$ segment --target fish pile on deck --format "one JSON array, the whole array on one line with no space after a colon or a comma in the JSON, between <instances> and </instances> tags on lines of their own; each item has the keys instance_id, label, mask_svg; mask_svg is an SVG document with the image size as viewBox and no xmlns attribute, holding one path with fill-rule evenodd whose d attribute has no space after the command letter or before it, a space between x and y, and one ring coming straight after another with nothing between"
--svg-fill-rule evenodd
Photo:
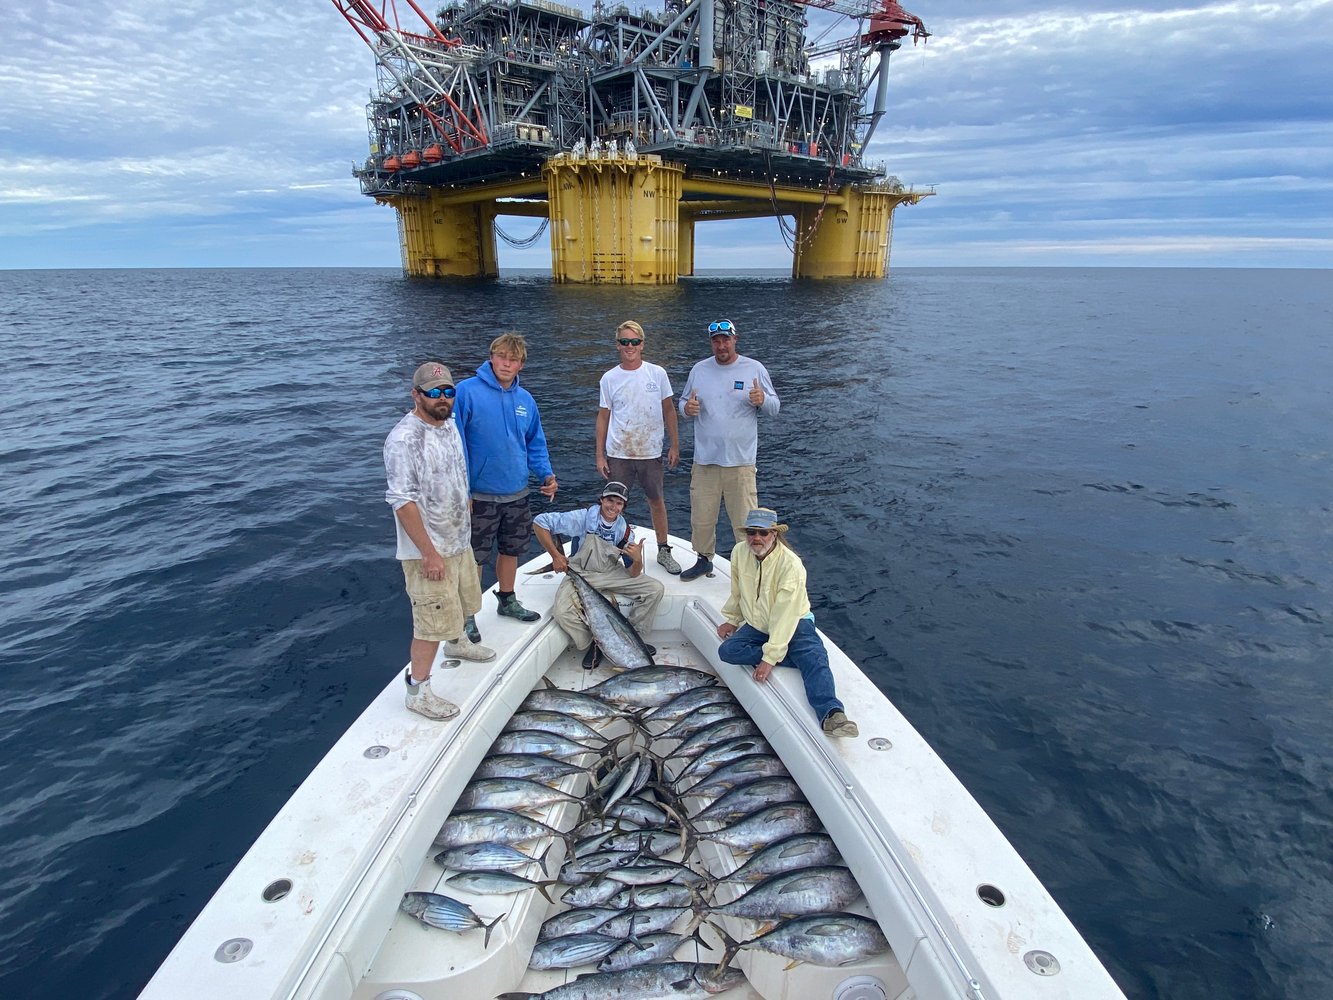
<instances>
[{"instance_id":1,"label":"fish pile on deck","mask_svg":"<svg viewBox=\"0 0 1333 1000\"><path fill-rule=\"evenodd\" d=\"M488 753L435 839L436 862L453 873L443 883L476 894L507 894L536 890L550 900L559 885L565 909L544 921L529 962L537 970L596 968L543 994L507 993L504 1000L541 996L547 1000L584 1000L629 996L703 997L738 986L745 976L728 964L740 949L757 949L821 966L843 966L883 952L889 948L875 920L846 911L861 899L861 891L800 789L739 702L713 674L686 667L650 666L619 673L581 693L552 687L532 692ZM487 938L503 915L486 922L465 905L441 893L407 893L401 909L431 926L459 932L482 927ZM697 849L700 843L717 845L749 857L725 875L710 873ZM528 816L562 804L577 805L581 820L566 832ZM711 950L703 928L717 932L721 961L681 962L673 958L687 943ZM737 942L718 924L718 918L744 918L754 930ZM555 842L564 841L567 856L557 878L548 877L548 855ZM585 795L569 794L555 786L578 775L588 775ZM517 845L545 842L540 854Z\"/></svg>"}]
</instances>

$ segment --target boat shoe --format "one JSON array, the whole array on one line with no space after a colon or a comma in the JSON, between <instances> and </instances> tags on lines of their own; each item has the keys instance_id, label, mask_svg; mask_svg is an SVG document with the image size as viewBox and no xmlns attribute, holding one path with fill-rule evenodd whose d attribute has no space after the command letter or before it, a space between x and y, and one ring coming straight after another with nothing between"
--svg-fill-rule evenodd
<instances>
[{"instance_id":1,"label":"boat shoe","mask_svg":"<svg viewBox=\"0 0 1333 1000\"><path fill-rule=\"evenodd\" d=\"M695 564L681 573L680 577L682 581L691 581L706 574L712 575L713 567L710 557L700 555L696 557Z\"/></svg>"},{"instance_id":2,"label":"boat shoe","mask_svg":"<svg viewBox=\"0 0 1333 1000\"><path fill-rule=\"evenodd\" d=\"M408 684L405 699L406 707L411 711L433 720L442 721L450 719L458 715L460 707L433 692L430 685L430 679L428 678L417 686Z\"/></svg>"},{"instance_id":3,"label":"boat shoe","mask_svg":"<svg viewBox=\"0 0 1333 1000\"><path fill-rule=\"evenodd\" d=\"M534 622L540 618L540 614L526 609L512 593L505 597L501 597L497 592L497 600L499 604L498 615L510 617L522 622Z\"/></svg>"},{"instance_id":4,"label":"boat shoe","mask_svg":"<svg viewBox=\"0 0 1333 1000\"><path fill-rule=\"evenodd\" d=\"M676 575L681 574L682 570L680 565L672 555L669 546L663 545L658 547L657 556L657 561L669 574Z\"/></svg>"},{"instance_id":5,"label":"boat shoe","mask_svg":"<svg viewBox=\"0 0 1333 1000\"><path fill-rule=\"evenodd\" d=\"M466 617L464 625L464 633L468 639L473 643L481 643L481 635L475 621L475 616L470 615Z\"/></svg>"},{"instance_id":6,"label":"boat shoe","mask_svg":"<svg viewBox=\"0 0 1333 1000\"><path fill-rule=\"evenodd\" d=\"M496 655L494 650L487 646L462 639L446 640L443 644L443 651L445 656L466 660L481 662L492 660Z\"/></svg>"},{"instance_id":7,"label":"boat shoe","mask_svg":"<svg viewBox=\"0 0 1333 1000\"><path fill-rule=\"evenodd\" d=\"M822 724L823 732L827 735L835 737L844 737L849 738L858 736L859 730L856 723L848 719L842 711L834 710L825 717Z\"/></svg>"}]
</instances>

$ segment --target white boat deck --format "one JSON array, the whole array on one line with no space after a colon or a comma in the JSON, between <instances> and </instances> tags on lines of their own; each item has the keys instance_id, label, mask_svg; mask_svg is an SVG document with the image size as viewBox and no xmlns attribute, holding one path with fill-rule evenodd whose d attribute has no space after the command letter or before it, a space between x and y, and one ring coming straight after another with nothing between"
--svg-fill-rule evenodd
<instances>
[{"instance_id":1,"label":"white boat deck","mask_svg":"<svg viewBox=\"0 0 1333 1000\"><path fill-rule=\"evenodd\" d=\"M485 948L481 930L457 934L423 926L397 909L404 891L436 888L446 874L433 860L432 840L491 743L542 675L575 690L608 674L583 672L561 629L547 619L530 626L497 617L491 595L477 622L498 660L488 664L436 665L434 686L463 708L457 720L435 723L405 711L399 674L342 737L233 871L146 988L144 998L291 997L356 1000L483 1000L513 989L537 992L565 981L567 974L529 972L526 958L549 905L535 890L515 896L475 896L449 891L486 919L505 913ZM795 670L778 670L768 684L754 684L747 671L718 662L715 628L729 585L726 560L715 560L717 576L686 584L660 571L649 531L644 558L668 589L649 641L659 647L658 660L715 670L733 689L801 786L862 886L868 905L893 947L893 956L860 966L831 969L802 966L784 972L785 958L745 951L734 962L746 971L750 985L724 994L732 1000L825 997L864 974L861 997L974 998L978 1000L1096 1000L1123 996L1090 949L990 819L896 709L825 636L840 696L862 733L855 741L822 736ZM519 596L528 607L546 610L561 577L550 574L520 578ZM560 844L548 859L552 875L558 871Z\"/></svg>"}]
</instances>

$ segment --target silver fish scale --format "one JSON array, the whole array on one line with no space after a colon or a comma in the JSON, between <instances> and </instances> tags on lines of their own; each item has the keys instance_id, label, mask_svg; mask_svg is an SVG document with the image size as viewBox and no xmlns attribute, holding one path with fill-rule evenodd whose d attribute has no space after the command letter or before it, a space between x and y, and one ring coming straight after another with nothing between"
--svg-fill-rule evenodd
<instances>
[{"instance_id":1,"label":"silver fish scale","mask_svg":"<svg viewBox=\"0 0 1333 1000\"><path fill-rule=\"evenodd\" d=\"M721 795L727 790L764 777L791 777L780 759L771 754L751 753L718 767L710 774L690 786L687 794L697 797L710 790L713 795Z\"/></svg>"},{"instance_id":2,"label":"silver fish scale","mask_svg":"<svg viewBox=\"0 0 1333 1000\"><path fill-rule=\"evenodd\" d=\"M751 719L747 717L720 720L694 733L680 744L672 753L673 757L684 758L698 756L721 741L726 741L744 736L761 736L761 732Z\"/></svg>"},{"instance_id":3,"label":"silver fish scale","mask_svg":"<svg viewBox=\"0 0 1333 1000\"><path fill-rule=\"evenodd\" d=\"M720 685L694 688L674 697L667 703L653 710L645 717L644 721L653 722L673 723L706 705L717 703L740 705L728 687Z\"/></svg>"},{"instance_id":4,"label":"silver fish scale","mask_svg":"<svg viewBox=\"0 0 1333 1000\"><path fill-rule=\"evenodd\" d=\"M743 895L725 904L709 908L710 912L766 920L843 910L861 897L861 889L847 868L822 866L772 876L757 884Z\"/></svg>"},{"instance_id":5,"label":"silver fish scale","mask_svg":"<svg viewBox=\"0 0 1333 1000\"><path fill-rule=\"evenodd\" d=\"M503 732L490 747L488 754L549 754L565 760L596 751L596 747L586 746L576 741L558 734L534 730L517 730L510 732Z\"/></svg>"},{"instance_id":6,"label":"silver fish scale","mask_svg":"<svg viewBox=\"0 0 1333 1000\"><path fill-rule=\"evenodd\" d=\"M455 809L488 809L493 810L540 809L558 802L581 802L578 797L541 783L524 778L505 777L475 780L464 787L455 804Z\"/></svg>"},{"instance_id":7,"label":"silver fish scale","mask_svg":"<svg viewBox=\"0 0 1333 1000\"><path fill-rule=\"evenodd\" d=\"M711 805L694 816L694 822L725 823L741 818L766 805L806 801L796 781L785 777L760 778L725 793Z\"/></svg>"},{"instance_id":8,"label":"silver fish scale","mask_svg":"<svg viewBox=\"0 0 1333 1000\"><path fill-rule=\"evenodd\" d=\"M593 696L618 704L652 707L664 704L674 696L696 687L717 685L718 680L715 675L687 667L647 667L628 671L610 678L588 689Z\"/></svg>"},{"instance_id":9,"label":"silver fish scale","mask_svg":"<svg viewBox=\"0 0 1333 1000\"><path fill-rule=\"evenodd\" d=\"M821 833L824 827L815 811L802 803L787 802L758 810L728 826L710 833L701 833L698 839L726 845L736 851L749 851L797 833Z\"/></svg>"},{"instance_id":10,"label":"silver fish scale","mask_svg":"<svg viewBox=\"0 0 1333 1000\"><path fill-rule=\"evenodd\" d=\"M547 919L541 926L538 936L539 940L575 934L592 932L610 920L623 914L621 908L605 907L584 907L568 910Z\"/></svg>"},{"instance_id":11,"label":"silver fish scale","mask_svg":"<svg viewBox=\"0 0 1333 1000\"><path fill-rule=\"evenodd\" d=\"M743 943L738 947L758 949L823 967L837 967L860 961L887 952L890 947L877 922L857 914L836 912L811 915L788 920L767 933Z\"/></svg>"},{"instance_id":12,"label":"silver fish scale","mask_svg":"<svg viewBox=\"0 0 1333 1000\"><path fill-rule=\"evenodd\" d=\"M773 754L773 749L761 736L747 735L729 740L714 748L703 752L680 771L675 780L676 784L686 783L686 789L692 786L687 783L701 780L720 767L741 757L758 753Z\"/></svg>"},{"instance_id":13,"label":"silver fish scale","mask_svg":"<svg viewBox=\"0 0 1333 1000\"><path fill-rule=\"evenodd\" d=\"M590 585L577 571L571 567L566 570L567 577L573 585L586 623L593 638L604 654L614 663L628 670L652 667L653 661L641 637L615 604Z\"/></svg>"},{"instance_id":14,"label":"silver fish scale","mask_svg":"<svg viewBox=\"0 0 1333 1000\"><path fill-rule=\"evenodd\" d=\"M455 813L448 817L434 840L434 846L441 848L460 847L470 844L491 842L511 845L546 836L563 837L560 832L538 821L511 812L496 810L471 810Z\"/></svg>"},{"instance_id":15,"label":"silver fish scale","mask_svg":"<svg viewBox=\"0 0 1333 1000\"><path fill-rule=\"evenodd\" d=\"M503 732L529 730L553 733L581 742L599 744L605 742L605 737L582 721L563 712L547 710L520 710L514 714L504 728Z\"/></svg>"},{"instance_id":16,"label":"silver fish scale","mask_svg":"<svg viewBox=\"0 0 1333 1000\"><path fill-rule=\"evenodd\" d=\"M599 972L617 971L636 967L671 958L684 941L692 939L690 935L664 932L636 935L634 940L620 945L600 962L597 967Z\"/></svg>"},{"instance_id":17,"label":"silver fish scale","mask_svg":"<svg viewBox=\"0 0 1333 1000\"><path fill-rule=\"evenodd\" d=\"M822 833L807 833L787 837L756 852L742 865L726 877L725 881L756 881L768 876L807 867L826 865L843 865L843 860L830 836Z\"/></svg>"},{"instance_id":18,"label":"silver fish scale","mask_svg":"<svg viewBox=\"0 0 1333 1000\"><path fill-rule=\"evenodd\" d=\"M483 842L445 850L436 854L434 860L444 868L459 871L510 869L540 863L541 859L532 857L508 845L489 842Z\"/></svg>"},{"instance_id":19,"label":"silver fish scale","mask_svg":"<svg viewBox=\"0 0 1333 1000\"><path fill-rule=\"evenodd\" d=\"M683 740L712 724L726 719L741 718L748 719L748 715L739 703L713 703L701 706L686 717L679 720L658 735L657 739L668 739Z\"/></svg>"},{"instance_id":20,"label":"silver fish scale","mask_svg":"<svg viewBox=\"0 0 1333 1000\"><path fill-rule=\"evenodd\" d=\"M566 690L561 688L547 688L532 691L520 706L520 711L557 711L573 717L585 723L599 722L613 716L619 716L623 714L619 709L586 693Z\"/></svg>"},{"instance_id":21,"label":"silver fish scale","mask_svg":"<svg viewBox=\"0 0 1333 1000\"><path fill-rule=\"evenodd\" d=\"M546 784L554 783L570 775L587 773L583 767L553 758L536 754L521 754L504 753L491 755L484 759L473 774L473 780L508 777L524 778Z\"/></svg>"},{"instance_id":22,"label":"silver fish scale","mask_svg":"<svg viewBox=\"0 0 1333 1000\"><path fill-rule=\"evenodd\" d=\"M611 917L598 926L597 933L621 939L625 939L643 934L666 931L678 922L682 917L693 914L694 910L689 906L660 906L650 909L630 909Z\"/></svg>"},{"instance_id":23,"label":"silver fish scale","mask_svg":"<svg viewBox=\"0 0 1333 1000\"><path fill-rule=\"evenodd\" d=\"M620 942L606 936L592 933L579 933L538 941L531 954L528 967L537 970L570 969L597 962L610 954L621 946Z\"/></svg>"},{"instance_id":24,"label":"silver fish scale","mask_svg":"<svg viewBox=\"0 0 1333 1000\"><path fill-rule=\"evenodd\" d=\"M427 892L410 892L405 894L400 904L400 909L423 923L436 928L459 932L482 926L481 920L466 904L442 894Z\"/></svg>"}]
</instances>

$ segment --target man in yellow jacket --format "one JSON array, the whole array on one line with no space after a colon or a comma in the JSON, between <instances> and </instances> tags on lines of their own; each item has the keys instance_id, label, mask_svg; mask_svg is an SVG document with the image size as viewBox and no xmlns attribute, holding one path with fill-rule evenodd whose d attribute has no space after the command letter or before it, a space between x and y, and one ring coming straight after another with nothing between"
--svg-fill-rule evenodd
<instances>
[{"instance_id":1,"label":"man in yellow jacket","mask_svg":"<svg viewBox=\"0 0 1333 1000\"><path fill-rule=\"evenodd\" d=\"M745 540L737 544L731 554L731 594L721 612L725 620L716 630L722 641L718 654L724 662L751 667L755 681L766 682L775 665L795 667L800 671L808 699L827 736L857 737L858 725L846 717L843 704L837 699L827 653L816 631L806 588L806 570L801 560L784 539L788 526L779 523L776 512L768 508L751 509L744 522Z\"/></svg>"}]
</instances>

